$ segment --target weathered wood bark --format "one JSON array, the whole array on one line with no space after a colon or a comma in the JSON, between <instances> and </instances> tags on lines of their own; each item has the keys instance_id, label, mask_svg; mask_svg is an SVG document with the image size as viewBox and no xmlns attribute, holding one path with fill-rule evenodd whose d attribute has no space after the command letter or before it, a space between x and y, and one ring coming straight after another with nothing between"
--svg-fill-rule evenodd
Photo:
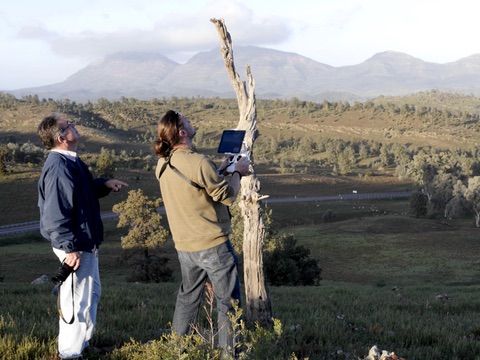
<instances>
[{"instance_id":1,"label":"weathered wood bark","mask_svg":"<svg viewBox=\"0 0 480 360\"><path fill-rule=\"evenodd\" d=\"M244 260L244 277L247 321L258 321L263 324L269 324L272 320L272 314L270 298L266 282L263 263L263 242L265 234L265 224L261 206L260 183L253 168L252 175L241 179L241 195L239 204L244 220L244 240L243 244ZM234 63L232 40L223 20L211 19L217 30L221 41L221 51L227 72L236 94L239 110L239 122L236 129L246 130L245 141L246 150L253 164L253 144L258 135L255 91L255 81L247 64L246 68L247 82L243 82L236 71Z\"/></svg>"}]
</instances>

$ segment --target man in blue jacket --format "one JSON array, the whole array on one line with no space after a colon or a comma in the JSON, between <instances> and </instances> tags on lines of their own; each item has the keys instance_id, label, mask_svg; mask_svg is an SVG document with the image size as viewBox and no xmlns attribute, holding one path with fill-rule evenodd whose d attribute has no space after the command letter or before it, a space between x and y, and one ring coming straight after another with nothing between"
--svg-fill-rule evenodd
<instances>
[{"instance_id":1,"label":"man in blue jacket","mask_svg":"<svg viewBox=\"0 0 480 360\"><path fill-rule=\"evenodd\" d=\"M101 293L101 288L98 265L98 250L103 238L103 227L98 199L107 195L112 191L116 192L128 184L115 179L93 178L87 166L77 155L77 148L80 135L73 123L66 120L59 114L55 113L44 118L38 127L38 134L46 149L50 151L43 168L38 184L38 204L40 211L40 230L43 237L50 241L54 252L61 262L70 266L73 270L60 288L60 310L58 348L60 359L82 359L82 351L89 346L88 342L92 336L96 321L97 308Z\"/></svg>"}]
</instances>

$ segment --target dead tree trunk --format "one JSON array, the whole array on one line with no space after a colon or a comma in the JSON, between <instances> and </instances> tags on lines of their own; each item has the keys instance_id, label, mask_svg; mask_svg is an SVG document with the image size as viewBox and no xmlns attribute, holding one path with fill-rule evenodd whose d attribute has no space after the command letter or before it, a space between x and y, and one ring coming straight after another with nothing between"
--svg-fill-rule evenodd
<instances>
[{"instance_id":1,"label":"dead tree trunk","mask_svg":"<svg viewBox=\"0 0 480 360\"><path fill-rule=\"evenodd\" d=\"M244 239L243 243L244 261L244 276L246 304L246 315L248 321L258 321L263 324L269 324L272 320L271 303L265 277L263 262L263 242L265 234L265 223L261 206L260 183L253 168L252 175L241 179L241 200L239 204L244 220ZM234 63L232 40L223 20L211 19L217 30L221 41L221 51L227 72L236 94L239 110L239 122L236 129L246 130L245 141L246 150L253 164L253 145L258 133L256 125L257 121L255 91L255 82L248 65L246 67L247 83L243 82L236 71Z\"/></svg>"}]
</instances>

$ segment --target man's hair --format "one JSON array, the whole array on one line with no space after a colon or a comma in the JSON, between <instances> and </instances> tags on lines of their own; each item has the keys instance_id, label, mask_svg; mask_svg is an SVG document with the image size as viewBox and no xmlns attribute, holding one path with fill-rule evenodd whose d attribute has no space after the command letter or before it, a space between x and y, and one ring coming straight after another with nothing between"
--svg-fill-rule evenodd
<instances>
[{"instance_id":1,"label":"man's hair","mask_svg":"<svg viewBox=\"0 0 480 360\"><path fill-rule=\"evenodd\" d=\"M38 126L37 133L40 139L44 145L47 150L53 149L56 145L56 138L63 132L57 121L62 119L61 115L57 113L53 113L45 117Z\"/></svg>"},{"instance_id":2,"label":"man's hair","mask_svg":"<svg viewBox=\"0 0 480 360\"><path fill-rule=\"evenodd\" d=\"M160 157L168 157L174 146L180 142L179 131L182 128L183 124L180 117L180 113L176 111L172 110L168 110L159 122L157 128L157 139L156 139L153 147L156 154Z\"/></svg>"}]
</instances>

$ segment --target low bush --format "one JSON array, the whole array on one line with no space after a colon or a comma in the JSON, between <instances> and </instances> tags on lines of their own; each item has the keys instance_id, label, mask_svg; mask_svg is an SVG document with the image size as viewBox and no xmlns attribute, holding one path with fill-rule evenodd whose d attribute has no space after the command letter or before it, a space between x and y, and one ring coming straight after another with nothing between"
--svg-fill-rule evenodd
<instances>
[{"instance_id":1,"label":"low bush","mask_svg":"<svg viewBox=\"0 0 480 360\"><path fill-rule=\"evenodd\" d=\"M297 245L297 241L294 234L285 234L280 236L271 238L266 243L265 264L268 283L274 286L288 285L293 286L302 286L319 285L322 270L318 264L318 260L310 258L310 250L306 247L301 245Z\"/></svg>"}]
</instances>

